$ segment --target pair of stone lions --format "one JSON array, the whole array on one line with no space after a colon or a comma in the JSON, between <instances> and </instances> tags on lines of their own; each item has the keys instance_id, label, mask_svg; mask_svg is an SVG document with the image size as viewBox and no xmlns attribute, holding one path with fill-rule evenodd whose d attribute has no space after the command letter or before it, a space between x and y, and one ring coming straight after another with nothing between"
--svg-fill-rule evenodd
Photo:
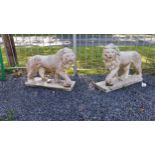
<instances>
[{"instance_id":1,"label":"pair of stone lions","mask_svg":"<svg viewBox=\"0 0 155 155\"><path fill-rule=\"evenodd\" d=\"M26 67L27 67L27 76L28 80L30 80L34 78L38 73L42 80L48 80L46 76L46 73L50 73L50 74L54 75L54 78L56 82L58 82L61 76L65 81L64 86L71 86L72 81L71 80L67 74L66 75L65 71L72 66L75 60L75 55L72 50L73 49L66 48L62 48L64 49L60 49L56 54L52 55L42 56L44 55L37 55L33 56L28 59Z\"/></svg>"},{"instance_id":2,"label":"pair of stone lions","mask_svg":"<svg viewBox=\"0 0 155 155\"><path fill-rule=\"evenodd\" d=\"M141 64L142 64L141 57L139 53L135 51L126 51L124 52L119 50L119 48L113 44L106 45L103 51L103 57L105 65L105 66L110 72L107 76L105 80L106 84L106 85L111 86L113 85L115 80L117 79L122 80L128 77L131 64L133 64L136 70L138 75L141 77L142 77L142 73Z\"/></svg>"}]
</instances>

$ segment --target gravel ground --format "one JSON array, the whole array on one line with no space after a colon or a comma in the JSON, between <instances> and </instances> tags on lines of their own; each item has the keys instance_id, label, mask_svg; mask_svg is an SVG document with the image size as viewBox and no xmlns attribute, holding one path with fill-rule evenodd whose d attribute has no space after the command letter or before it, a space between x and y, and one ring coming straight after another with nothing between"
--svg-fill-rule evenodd
<instances>
[{"instance_id":1,"label":"gravel ground","mask_svg":"<svg viewBox=\"0 0 155 155\"><path fill-rule=\"evenodd\" d=\"M44 88L33 88L24 86L25 77L15 78L9 76L7 81L0 81L0 118L3 119L8 115L12 115L9 117L13 117L13 120L43 120L41 121L48 120L79 120L77 121L84 120L123 120L155 120L155 76L144 76L144 81L149 85L145 88L142 88L140 83L118 90L109 93L105 93L94 88L91 83L91 79L95 81L99 81L103 79L103 76L93 75L94 76L82 75L73 79L77 81L77 82L72 92L67 92L59 90L50 89Z\"/></svg>"}]
</instances>

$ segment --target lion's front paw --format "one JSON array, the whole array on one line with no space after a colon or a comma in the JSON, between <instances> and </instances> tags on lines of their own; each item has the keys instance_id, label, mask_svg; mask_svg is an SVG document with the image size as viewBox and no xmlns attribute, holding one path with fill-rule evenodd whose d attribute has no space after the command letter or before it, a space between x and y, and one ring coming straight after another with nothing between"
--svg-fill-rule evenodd
<instances>
[{"instance_id":1,"label":"lion's front paw","mask_svg":"<svg viewBox=\"0 0 155 155\"><path fill-rule=\"evenodd\" d=\"M34 78L27 78L27 81L30 82L34 81Z\"/></svg>"},{"instance_id":2,"label":"lion's front paw","mask_svg":"<svg viewBox=\"0 0 155 155\"><path fill-rule=\"evenodd\" d=\"M57 83L61 83L61 80L59 79L54 79L54 82Z\"/></svg>"},{"instance_id":3,"label":"lion's front paw","mask_svg":"<svg viewBox=\"0 0 155 155\"><path fill-rule=\"evenodd\" d=\"M49 78L46 77L42 78L42 81L48 81L48 79Z\"/></svg>"},{"instance_id":4,"label":"lion's front paw","mask_svg":"<svg viewBox=\"0 0 155 155\"><path fill-rule=\"evenodd\" d=\"M66 87L71 87L72 84L71 81L69 82L64 82L63 86Z\"/></svg>"},{"instance_id":5,"label":"lion's front paw","mask_svg":"<svg viewBox=\"0 0 155 155\"><path fill-rule=\"evenodd\" d=\"M106 82L106 86L113 86L113 82L110 80L106 80L105 84Z\"/></svg>"},{"instance_id":6,"label":"lion's front paw","mask_svg":"<svg viewBox=\"0 0 155 155\"><path fill-rule=\"evenodd\" d=\"M52 79L49 79L45 82L49 83L52 83Z\"/></svg>"},{"instance_id":7,"label":"lion's front paw","mask_svg":"<svg viewBox=\"0 0 155 155\"><path fill-rule=\"evenodd\" d=\"M120 81L122 81L126 78L122 77L118 77L119 82Z\"/></svg>"}]
</instances>

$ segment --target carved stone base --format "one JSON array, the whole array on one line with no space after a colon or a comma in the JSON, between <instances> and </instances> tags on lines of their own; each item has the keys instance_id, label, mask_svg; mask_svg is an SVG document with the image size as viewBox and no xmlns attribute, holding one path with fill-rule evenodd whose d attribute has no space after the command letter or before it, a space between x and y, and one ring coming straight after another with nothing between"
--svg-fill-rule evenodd
<instances>
[{"instance_id":1,"label":"carved stone base","mask_svg":"<svg viewBox=\"0 0 155 155\"><path fill-rule=\"evenodd\" d=\"M57 83L52 79L47 80L49 81L41 81L43 80L39 77L37 77L32 80L26 81L25 84L26 86L37 87L41 87L52 88L59 89L67 91L72 91L72 89L73 89L76 82L74 81L72 81L72 85L69 87L65 87L63 86L64 80L62 80L58 83Z\"/></svg>"},{"instance_id":2,"label":"carved stone base","mask_svg":"<svg viewBox=\"0 0 155 155\"><path fill-rule=\"evenodd\" d=\"M117 80L115 81L113 86L106 86L105 81L101 81L101 82L94 83L95 87L96 87L101 90L105 92L108 92L116 90L121 88L126 87L133 84L137 83L142 82L143 79L141 79L143 78L137 75L129 75L129 77L123 80Z\"/></svg>"}]
</instances>

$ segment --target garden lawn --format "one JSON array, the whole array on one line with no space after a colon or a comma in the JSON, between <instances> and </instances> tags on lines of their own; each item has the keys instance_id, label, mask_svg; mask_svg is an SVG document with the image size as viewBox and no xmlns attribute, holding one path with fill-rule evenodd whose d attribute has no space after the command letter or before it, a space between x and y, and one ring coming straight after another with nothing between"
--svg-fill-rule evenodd
<instances>
[{"instance_id":1,"label":"garden lawn","mask_svg":"<svg viewBox=\"0 0 155 155\"><path fill-rule=\"evenodd\" d=\"M103 47L95 46L93 47L77 47L77 66L79 70L80 73L89 74L95 74L106 73L106 71L104 68L104 64L102 60L102 53ZM33 47L16 47L17 54L18 58L18 66L23 67L24 67L28 58L28 57L39 54L42 55L47 55L56 53L59 49L64 48L60 46L44 47L39 47L35 46ZM154 70L155 66L155 46L119 46L120 50L126 51L130 50L137 51L141 54L143 63L142 66L144 72L151 72ZM4 48L2 48L3 57L5 66L8 67L7 57L4 51ZM67 72L72 73L73 71L72 69Z\"/></svg>"}]
</instances>

